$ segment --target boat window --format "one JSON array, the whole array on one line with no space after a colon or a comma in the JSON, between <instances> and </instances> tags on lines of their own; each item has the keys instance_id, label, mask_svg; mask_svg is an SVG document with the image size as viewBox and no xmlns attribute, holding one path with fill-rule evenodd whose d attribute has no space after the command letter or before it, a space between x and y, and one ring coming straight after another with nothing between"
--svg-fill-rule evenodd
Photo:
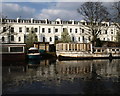
<instances>
[{"instance_id":1,"label":"boat window","mask_svg":"<svg viewBox=\"0 0 120 96\"><path fill-rule=\"evenodd\" d=\"M4 46L2 46L2 52L8 52L8 47Z\"/></svg>"},{"instance_id":2,"label":"boat window","mask_svg":"<svg viewBox=\"0 0 120 96\"><path fill-rule=\"evenodd\" d=\"M97 52L100 52L102 50L98 49L97 48Z\"/></svg>"},{"instance_id":3,"label":"boat window","mask_svg":"<svg viewBox=\"0 0 120 96\"><path fill-rule=\"evenodd\" d=\"M28 53L38 53L38 50L28 50Z\"/></svg>"},{"instance_id":4,"label":"boat window","mask_svg":"<svg viewBox=\"0 0 120 96\"><path fill-rule=\"evenodd\" d=\"M115 49L112 49L112 51L115 51Z\"/></svg>"},{"instance_id":5,"label":"boat window","mask_svg":"<svg viewBox=\"0 0 120 96\"><path fill-rule=\"evenodd\" d=\"M23 52L23 47L10 47L10 52Z\"/></svg>"},{"instance_id":6,"label":"boat window","mask_svg":"<svg viewBox=\"0 0 120 96\"><path fill-rule=\"evenodd\" d=\"M116 51L119 51L119 49L116 49Z\"/></svg>"}]
</instances>

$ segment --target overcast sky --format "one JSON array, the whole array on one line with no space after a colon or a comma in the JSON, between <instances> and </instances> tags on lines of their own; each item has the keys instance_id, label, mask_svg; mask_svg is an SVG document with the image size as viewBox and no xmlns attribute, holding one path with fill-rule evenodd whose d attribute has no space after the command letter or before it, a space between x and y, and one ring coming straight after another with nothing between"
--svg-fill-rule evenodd
<instances>
[{"instance_id":1,"label":"overcast sky","mask_svg":"<svg viewBox=\"0 0 120 96\"><path fill-rule=\"evenodd\" d=\"M55 20L55 19L59 18L63 20L81 20L82 18L83 17L77 12L77 8L78 8L85 2L28 2L30 3L26 2L3 2L5 3L1 3L0 6L2 6L2 10L1 10L3 15L8 17L9 18L16 18L22 16L20 17L24 19L26 18L43 19ZM110 6L111 3L105 3L105 6Z\"/></svg>"}]
</instances>

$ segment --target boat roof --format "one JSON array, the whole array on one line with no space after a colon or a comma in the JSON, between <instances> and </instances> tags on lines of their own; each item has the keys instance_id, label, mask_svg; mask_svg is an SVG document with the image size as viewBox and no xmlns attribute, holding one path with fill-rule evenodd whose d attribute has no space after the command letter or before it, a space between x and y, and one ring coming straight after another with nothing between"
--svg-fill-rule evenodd
<instances>
[{"instance_id":1,"label":"boat roof","mask_svg":"<svg viewBox=\"0 0 120 96\"><path fill-rule=\"evenodd\" d=\"M34 47L30 47L29 50L38 50L38 48Z\"/></svg>"}]
</instances>

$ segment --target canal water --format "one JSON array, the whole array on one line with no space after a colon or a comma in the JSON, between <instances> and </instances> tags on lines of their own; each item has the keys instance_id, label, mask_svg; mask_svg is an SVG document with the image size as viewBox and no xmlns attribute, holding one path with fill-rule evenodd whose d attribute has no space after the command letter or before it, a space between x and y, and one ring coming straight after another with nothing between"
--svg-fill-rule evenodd
<instances>
[{"instance_id":1,"label":"canal water","mask_svg":"<svg viewBox=\"0 0 120 96\"><path fill-rule=\"evenodd\" d=\"M114 59L111 61L107 60L77 60L65 61L61 61L54 59L49 59L47 60L33 60L22 62L3 62L2 67L2 94L50 94L90 94L120 94L120 59Z\"/></svg>"}]
</instances>

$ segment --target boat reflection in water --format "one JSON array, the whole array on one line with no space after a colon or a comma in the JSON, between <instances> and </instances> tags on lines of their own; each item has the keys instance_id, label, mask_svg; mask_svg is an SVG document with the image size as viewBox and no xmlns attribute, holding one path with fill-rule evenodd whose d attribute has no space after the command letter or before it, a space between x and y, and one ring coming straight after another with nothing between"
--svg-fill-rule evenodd
<instances>
[{"instance_id":1,"label":"boat reflection in water","mask_svg":"<svg viewBox=\"0 0 120 96\"><path fill-rule=\"evenodd\" d=\"M82 60L76 61L78 60L71 61L67 61L49 60L33 61L29 61L28 64L24 65L15 65L17 66L11 65L7 66L3 66L3 94L10 94L8 93L15 94L119 94L120 88L120 63L119 65L120 60L118 59L114 60L111 61L111 62L108 60Z\"/></svg>"}]
</instances>

